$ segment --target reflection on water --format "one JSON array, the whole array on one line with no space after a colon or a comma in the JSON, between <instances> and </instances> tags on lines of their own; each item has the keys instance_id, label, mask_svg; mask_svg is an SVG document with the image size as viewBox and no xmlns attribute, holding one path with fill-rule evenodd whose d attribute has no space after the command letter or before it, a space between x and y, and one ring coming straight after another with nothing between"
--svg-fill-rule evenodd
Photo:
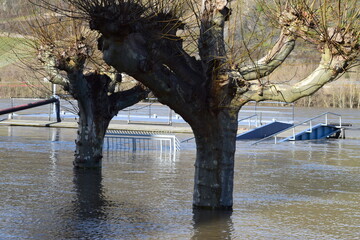
<instances>
[{"instance_id":1,"label":"reflection on water","mask_svg":"<svg viewBox=\"0 0 360 240\"><path fill-rule=\"evenodd\" d=\"M221 211L199 210L194 210L193 213L194 228L194 232L191 240L212 239L232 239L232 234L234 230L233 224L231 219L232 211Z\"/></svg>"},{"instance_id":2,"label":"reflection on water","mask_svg":"<svg viewBox=\"0 0 360 240\"><path fill-rule=\"evenodd\" d=\"M75 130L65 129L10 127L0 127L0 200L0 239L214 239L356 239L360 230L360 174L359 140L326 140L314 142L303 142L278 144L264 144L249 147L249 143L239 142L237 147L233 212L192 211L193 167L195 156L194 146L188 145L175 159L164 156L155 151L124 152L110 151L104 155L103 167L101 171L85 171L74 170L72 165L74 148Z\"/></svg>"}]
</instances>

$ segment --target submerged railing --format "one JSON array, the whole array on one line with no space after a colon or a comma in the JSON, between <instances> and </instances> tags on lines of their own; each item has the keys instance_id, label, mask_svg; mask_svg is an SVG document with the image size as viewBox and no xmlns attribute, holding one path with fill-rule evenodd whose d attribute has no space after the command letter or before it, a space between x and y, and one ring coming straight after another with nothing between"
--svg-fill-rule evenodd
<instances>
[{"instance_id":1,"label":"submerged railing","mask_svg":"<svg viewBox=\"0 0 360 240\"><path fill-rule=\"evenodd\" d=\"M168 151L172 154L180 150L180 143L174 134L162 132L133 131L113 130L108 130L105 136L108 151L112 145L112 149L131 151L143 151L156 150L161 152L164 151Z\"/></svg>"}]
</instances>

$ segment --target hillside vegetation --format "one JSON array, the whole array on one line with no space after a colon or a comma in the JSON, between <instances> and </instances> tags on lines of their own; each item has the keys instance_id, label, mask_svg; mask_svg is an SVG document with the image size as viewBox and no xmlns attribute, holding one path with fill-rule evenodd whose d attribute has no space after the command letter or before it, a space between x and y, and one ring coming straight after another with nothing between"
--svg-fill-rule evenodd
<instances>
[{"instance_id":1,"label":"hillside vegetation","mask_svg":"<svg viewBox=\"0 0 360 240\"><path fill-rule=\"evenodd\" d=\"M19 61L19 57L21 60L21 58L26 57L28 51L26 50L28 49L27 40L23 38L8 37L4 36L0 37L0 68Z\"/></svg>"},{"instance_id":2,"label":"hillside vegetation","mask_svg":"<svg viewBox=\"0 0 360 240\"><path fill-rule=\"evenodd\" d=\"M50 85L33 78L29 72L30 69L26 69L24 62L31 60L35 56L30 54L32 49L29 46L29 40L22 37L11 37L2 35L0 35L0 98L21 97L45 97L49 96L51 87Z\"/></svg>"}]
</instances>

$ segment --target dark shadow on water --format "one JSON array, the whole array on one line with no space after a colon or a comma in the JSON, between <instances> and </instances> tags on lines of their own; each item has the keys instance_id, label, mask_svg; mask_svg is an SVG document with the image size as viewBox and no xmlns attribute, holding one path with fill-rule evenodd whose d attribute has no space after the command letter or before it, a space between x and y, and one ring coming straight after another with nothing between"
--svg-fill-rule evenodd
<instances>
[{"instance_id":1,"label":"dark shadow on water","mask_svg":"<svg viewBox=\"0 0 360 240\"><path fill-rule=\"evenodd\" d=\"M192 240L225 239L232 239L232 234L234 230L233 223L231 218L232 214L232 211L223 211L201 210L193 210L193 229L194 227L193 233Z\"/></svg>"},{"instance_id":2,"label":"dark shadow on water","mask_svg":"<svg viewBox=\"0 0 360 240\"><path fill-rule=\"evenodd\" d=\"M106 208L109 204L105 197L102 182L102 174L101 169L88 169L84 170L80 169L74 169L74 176L73 180L76 197L73 202L72 211L72 220L69 222L71 230L66 232L71 233L71 238L85 238L83 239L92 238L101 239L105 236L102 235L107 232L107 228L106 224L102 224L107 220Z\"/></svg>"},{"instance_id":3,"label":"dark shadow on water","mask_svg":"<svg viewBox=\"0 0 360 240\"><path fill-rule=\"evenodd\" d=\"M98 219L102 219L106 218L103 209L107 203L104 196L102 184L102 176L101 169L88 169L84 170L80 169L74 169L74 179L73 181L77 199L74 203L75 210L79 218L84 219L91 218Z\"/></svg>"}]
</instances>

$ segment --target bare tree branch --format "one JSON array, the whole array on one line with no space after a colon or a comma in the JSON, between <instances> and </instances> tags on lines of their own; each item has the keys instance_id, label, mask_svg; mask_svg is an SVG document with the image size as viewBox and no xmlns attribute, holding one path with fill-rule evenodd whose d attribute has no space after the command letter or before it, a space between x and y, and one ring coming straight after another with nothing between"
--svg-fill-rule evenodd
<instances>
[{"instance_id":1,"label":"bare tree branch","mask_svg":"<svg viewBox=\"0 0 360 240\"><path fill-rule=\"evenodd\" d=\"M278 40L274 46L268 53L268 54L254 64L254 66L248 66L240 68L239 71L242 76L245 80L256 80L266 76L273 72L276 68L282 64L283 62L293 50L295 45L295 37L290 34L286 34L282 31Z\"/></svg>"},{"instance_id":2,"label":"bare tree branch","mask_svg":"<svg viewBox=\"0 0 360 240\"><path fill-rule=\"evenodd\" d=\"M128 90L122 91L120 91L115 93L110 96L110 102L114 102L115 103L113 111L116 112L126 108L135 104L147 97L148 93L150 92L147 88L140 84L139 84Z\"/></svg>"},{"instance_id":3,"label":"bare tree branch","mask_svg":"<svg viewBox=\"0 0 360 240\"><path fill-rule=\"evenodd\" d=\"M322 56L322 59L319 65L309 76L293 85L283 84L270 84L264 88L262 97L255 92L257 87L253 86L249 89L253 90L246 93L249 100L258 101L271 100L275 101L288 102L293 102L305 96L311 95L321 88L325 84L335 80L336 79L341 76L341 74L345 72L350 64L348 60L338 55L333 56L328 48Z\"/></svg>"}]
</instances>

